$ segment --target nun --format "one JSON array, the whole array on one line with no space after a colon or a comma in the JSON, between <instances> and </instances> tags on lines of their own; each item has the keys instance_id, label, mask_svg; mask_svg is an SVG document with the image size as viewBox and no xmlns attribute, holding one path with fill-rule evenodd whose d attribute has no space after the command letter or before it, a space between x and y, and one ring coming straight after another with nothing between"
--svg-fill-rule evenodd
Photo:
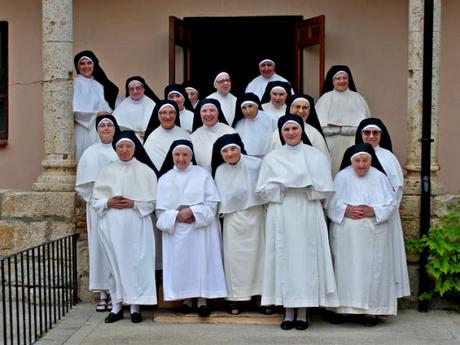
<instances>
[{"instance_id":1,"label":"nun","mask_svg":"<svg viewBox=\"0 0 460 345\"><path fill-rule=\"evenodd\" d=\"M270 113L274 115L278 118L286 114L286 102L290 99L288 98L291 88L290 84L288 82L278 81L272 81L267 84L265 91L261 100L263 110Z\"/></svg>"},{"instance_id":2,"label":"nun","mask_svg":"<svg viewBox=\"0 0 460 345\"><path fill-rule=\"evenodd\" d=\"M172 84L165 87L164 94L164 98L168 100L176 101L179 111L179 120L182 128L191 134L193 128L194 118L194 109L183 86L179 84Z\"/></svg>"},{"instance_id":3,"label":"nun","mask_svg":"<svg viewBox=\"0 0 460 345\"><path fill-rule=\"evenodd\" d=\"M182 83L183 88L184 87L188 97L193 109L195 109L199 101L200 93L200 88L197 83L196 83L192 81L186 81Z\"/></svg>"},{"instance_id":4,"label":"nun","mask_svg":"<svg viewBox=\"0 0 460 345\"><path fill-rule=\"evenodd\" d=\"M219 101L214 99L206 98L200 101L195 111L193 128L193 132L190 139L195 149L195 155L196 163L200 166L211 172L212 148L215 141L222 135L227 134L235 133L234 129L228 125L221 109Z\"/></svg>"},{"instance_id":5,"label":"nun","mask_svg":"<svg viewBox=\"0 0 460 345\"><path fill-rule=\"evenodd\" d=\"M357 314L364 315L361 322L366 326L375 326L377 322L377 315L397 315L397 297L393 257L391 247L392 239L391 218L396 208L396 203L392 187L370 144L359 144L350 147L346 150L340 170L336 176L334 182L336 192L327 202L328 215L331 221L330 236L340 306L335 310L341 314Z\"/></svg>"},{"instance_id":6,"label":"nun","mask_svg":"<svg viewBox=\"0 0 460 345\"><path fill-rule=\"evenodd\" d=\"M213 85L216 90L214 93L210 94L207 98L215 99L219 101L222 111L227 123L232 126L235 117L235 113L237 98L231 92L232 82L229 73L225 71L217 71L213 81Z\"/></svg>"},{"instance_id":7,"label":"nun","mask_svg":"<svg viewBox=\"0 0 460 345\"><path fill-rule=\"evenodd\" d=\"M100 66L97 58L92 51L86 50L77 54L74 58L74 63L77 75L73 81L73 109L75 124L74 132L75 148L75 157L77 162L86 148L98 141L98 136L95 127L96 116L110 114L114 108L118 92L118 87L109 80Z\"/></svg>"},{"instance_id":8,"label":"nun","mask_svg":"<svg viewBox=\"0 0 460 345\"><path fill-rule=\"evenodd\" d=\"M255 191L258 176L261 164L261 160L255 157L247 156L239 134L225 134L215 141L213 148L212 171L221 199L218 212L223 219L223 257L229 305L229 312L234 315L241 313L238 302L251 300L251 297L261 295L262 289L263 268L265 240L265 219L264 200Z\"/></svg>"},{"instance_id":9,"label":"nun","mask_svg":"<svg viewBox=\"0 0 460 345\"><path fill-rule=\"evenodd\" d=\"M181 139L189 139L190 135L187 131L180 127L179 110L176 102L168 100L161 100L156 104L146 130L145 137L144 148L153 163L158 170L160 170L162 166L170 146L173 141Z\"/></svg>"},{"instance_id":10,"label":"nun","mask_svg":"<svg viewBox=\"0 0 460 345\"><path fill-rule=\"evenodd\" d=\"M270 113L263 111L258 97L252 93L245 93L244 95L238 98L236 115L235 120L235 130L240 136L245 146L248 155L263 158L269 150L272 134L276 130L278 117Z\"/></svg>"},{"instance_id":11,"label":"nun","mask_svg":"<svg viewBox=\"0 0 460 345\"><path fill-rule=\"evenodd\" d=\"M322 201L330 196L334 191L329 162L320 151L312 147L303 129L305 122L297 115L285 115L278 119L279 136L283 146L268 153L263 160L255 191L268 201L265 230L266 240L262 297L262 305L279 305L285 307L285 314L280 326L284 330L295 329L304 330L309 326L307 307L337 307L338 303L334 273L328 239L328 233L322 206Z\"/></svg>"},{"instance_id":12,"label":"nun","mask_svg":"<svg viewBox=\"0 0 460 345\"><path fill-rule=\"evenodd\" d=\"M180 311L187 314L191 312L193 307L193 298L197 298L197 312L200 317L206 317L210 315L210 309L207 304L207 299L221 298L227 295L221 252L220 225L216 217L217 209L220 198L214 182L210 173L204 169L194 164L192 143L187 140L176 140L171 146L166 159L160 172L161 176L158 183L157 202L157 227L163 231L163 289L165 301L183 300Z\"/></svg>"},{"instance_id":13,"label":"nun","mask_svg":"<svg viewBox=\"0 0 460 345\"><path fill-rule=\"evenodd\" d=\"M410 295L410 287L408 274L406 254L405 250L403 232L399 212L399 208L403 193L404 178L402 169L396 157L392 152L392 145L391 138L387 129L383 122L379 119L375 118L369 118L362 121L358 127L355 140L356 144L363 143L371 144L375 151L377 157L390 181L393 189L397 207L390 220L392 231L392 247L394 256L397 296L399 298Z\"/></svg>"},{"instance_id":14,"label":"nun","mask_svg":"<svg viewBox=\"0 0 460 345\"><path fill-rule=\"evenodd\" d=\"M125 85L126 97L115 109L113 113L119 124L122 130L134 130L140 141L144 142L144 135L154 107L159 100L159 99L153 91L147 84L143 78L139 76L134 76L127 79Z\"/></svg>"},{"instance_id":15,"label":"nun","mask_svg":"<svg viewBox=\"0 0 460 345\"><path fill-rule=\"evenodd\" d=\"M140 305L153 305L157 304L155 277L155 247L151 214L155 209L157 182L157 177L155 169L133 131L123 131L114 138L112 145L117 154L118 159L101 170L96 179L90 205L96 210L99 217L99 240L108 261L110 269L109 287L113 305L112 310L105 319L105 323L112 323L123 319L122 303L130 304L130 318L133 323L138 323L142 321L140 310Z\"/></svg>"},{"instance_id":16,"label":"nun","mask_svg":"<svg viewBox=\"0 0 460 345\"><path fill-rule=\"evenodd\" d=\"M304 130L312 145L314 147L321 151L328 159L330 162L330 155L321 126L318 119L314 104L314 99L308 95L294 95L289 103L286 110L286 114L291 114L300 116L304 122ZM275 131L272 136L272 140L270 146L271 149L281 146L281 143L278 131Z\"/></svg>"},{"instance_id":17,"label":"nun","mask_svg":"<svg viewBox=\"0 0 460 345\"><path fill-rule=\"evenodd\" d=\"M99 301L96 307L96 311L100 312L104 312L111 309L111 302L107 293L109 289L109 266L101 247L98 238L98 217L94 208L90 205L90 201L95 181L98 174L105 166L117 159L117 155L112 146L112 141L115 134L120 132L116 119L111 115L101 115L96 118L96 129L100 140L87 148L83 153L77 166L75 190L86 203L86 220L88 236L89 272L89 290L99 292Z\"/></svg>"},{"instance_id":18,"label":"nun","mask_svg":"<svg viewBox=\"0 0 460 345\"><path fill-rule=\"evenodd\" d=\"M345 150L350 146L354 144L354 138L357 127L361 120L370 116L369 108L363 96L356 92L356 89L351 72L348 66L340 65L336 65L331 67L326 76L321 96L316 103L316 109L320 123L324 133L331 156L333 177L338 172Z\"/></svg>"},{"instance_id":19,"label":"nun","mask_svg":"<svg viewBox=\"0 0 460 345\"><path fill-rule=\"evenodd\" d=\"M245 92L248 93L253 93L257 95L261 99L265 91L267 84L272 81L281 81L288 82L285 78L275 72L275 64L274 60L268 57L264 57L260 59L258 66L260 75L253 79L247 86Z\"/></svg>"}]
</instances>

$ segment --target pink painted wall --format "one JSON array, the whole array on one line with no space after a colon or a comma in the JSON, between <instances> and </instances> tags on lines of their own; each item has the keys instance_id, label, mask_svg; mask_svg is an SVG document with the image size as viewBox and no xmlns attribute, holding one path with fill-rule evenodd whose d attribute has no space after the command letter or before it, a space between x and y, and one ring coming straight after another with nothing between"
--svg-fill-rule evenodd
<instances>
[{"instance_id":1,"label":"pink painted wall","mask_svg":"<svg viewBox=\"0 0 460 345\"><path fill-rule=\"evenodd\" d=\"M126 77L138 74L143 75L159 96L168 80L168 16L242 16L265 15L302 15L306 18L324 14L326 18L326 68L334 64L347 64L351 67L358 89L368 101L372 114L383 119L392 134L395 152L403 165L405 160L407 139L406 135L407 91L407 51L408 1L395 0L383 1L353 0L321 0L255 1L237 0L229 2L179 0L165 4L159 1L139 0L134 3L129 1L111 1L109 7L107 1L95 0L74 0L74 52L86 49L94 50L107 74L123 90ZM7 148L0 149L0 188L29 188L40 172L42 134L38 129L41 122L41 93L39 83L41 72L40 52L41 46L41 24L40 1L7 0L0 3L0 20L9 19L11 48L10 91L10 142ZM460 147L460 136L454 132L459 125L455 111L460 107L460 96L455 87L455 81L460 79L460 69L456 67L460 58L460 50L457 46L460 36L460 26L457 19L460 12L460 3L453 0L443 0L443 32L440 85L440 159L442 167L441 175L448 190L453 193L459 192L459 183L455 173L459 164L455 159L455 148ZM28 94L27 102L19 98Z\"/></svg>"}]
</instances>

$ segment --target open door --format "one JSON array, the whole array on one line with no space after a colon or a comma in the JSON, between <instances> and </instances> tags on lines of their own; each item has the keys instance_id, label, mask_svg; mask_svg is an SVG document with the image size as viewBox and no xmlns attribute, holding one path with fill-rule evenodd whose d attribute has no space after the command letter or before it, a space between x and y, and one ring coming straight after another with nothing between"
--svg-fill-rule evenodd
<instances>
[{"instance_id":1,"label":"open door","mask_svg":"<svg viewBox=\"0 0 460 345\"><path fill-rule=\"evenodd\" d=\"M184 58L184 78L189 80L190 74L190 61L189 57L190 41L191 36L185 26L183 20L173 16L169 16L169 84L172 84L176 82L176 46L183 48Z\"/></svg>"},{"instance_id":2,"label":"open door","mask_svg":"<svg viewBox=\"0 0 460 345\"><path fill-rule=\"evenodd\" d=\"M319 90L322 86L324 73L325 17L320 16L304 20L302 16L266 16L244 17L188 17L181 19L171 16L169 20L169 83L177 82L176 66L178 57L176 47L181 47L183 51L184 80L192 80L201 86L203 94L206 95L214 91L211 77L216 70L225 69L229 71L232 78L232 93L237 96L243 93L248 82L258 75L258 63L261 53L276 58L276 72L289 80L297 93L302 92L305 73L303 73L303 52L306 47L319 45L319 59L315 57L315 66L319 60ZM313 78L313 71L307 71L309 81Z\"/></svg>"},{"instance_id":3,"label":"open door","mask_svg":"<svg viewBox=\"0 0 460 345\"><path fill-rule=\"evenodd\" d=\"M325 15L314 17L301 21L296 24L296 38L295 42L296 48L296 74L294 84L296 90L302 90L303 82L303 66L302 61L304 48L319 44L319 93L321 92L324 80L325 58Z\"/></svg>"}]
</instances>

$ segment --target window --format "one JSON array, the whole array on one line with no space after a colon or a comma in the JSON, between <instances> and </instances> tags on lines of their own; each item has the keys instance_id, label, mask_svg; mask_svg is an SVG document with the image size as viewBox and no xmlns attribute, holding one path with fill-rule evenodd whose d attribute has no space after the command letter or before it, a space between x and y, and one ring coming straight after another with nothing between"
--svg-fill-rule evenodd
<instances>
[{"instance_id":1,"label":"window","mask_svg":"<svg viewBox=\"0 0 460 345\"><path fill-rule=\"evenodd\" d=\"M0 146L6 145L8 137L8 23L0 20Z\"/></svg>"}]
</instances>

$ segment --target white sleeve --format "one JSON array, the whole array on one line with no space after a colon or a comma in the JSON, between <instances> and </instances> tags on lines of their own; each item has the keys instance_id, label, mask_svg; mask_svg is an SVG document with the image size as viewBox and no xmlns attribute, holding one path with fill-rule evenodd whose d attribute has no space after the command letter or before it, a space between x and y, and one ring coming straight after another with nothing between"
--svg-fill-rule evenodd
<instances>
[{"instance_id":1,"label":"white sleeve","mask_svg":"<svg viewBox=\"0 0 460 345\"><path fill-rule=\"evenodd\" d=\"M216 214L218 202L207 201L202 204L189 207L192 211L195 218L195 227L200 228L208 226L213 221L217 219Z\"/></svg>"},{"instance_id":2,"label":"white sleeve","mask_svg":"<svg viewBox=\"0 0 460 345\"><path fill-rule=\"evenodd\" d=\"M135 200L133 209L137 210L141 217L143 217L150 214L154 212L155 208L155 203L154 201L150 201L142 202L136 201Z\"/></svg>"},{"instance_id":3,"label":"white sleeve","mask_svg":"<svg viewBox=\"0 0 460 345\"><path fill-rule=\"evenodd\" d=\"M108 200L109 199L90 199L90 204L95 210L97 214L97 215L101 217L106 209L108 209L108 204L107 206Z\"/></svg>"},{"instance_id":4,"label":"white sleeve","mask_svg":"<svg viewBox=\"0 0 460 345\"><path fill-rule=\"evenodd\" d=\"M93 188L94 186L94 182L89 182L84 184L76 186L75 188L76 192L80 195L82 199L86 201L88 203L90 200L92 193Z\"/></svg>"},{"instance_id":5,"label":"white sleeve","mask_svg":"<svg viewBox=\"0 0 460 345\"><path fill-rule=\"evenodd\" d=\"M157 221L156 225L159 230L167 232L171 234L174 234L176 222L176 218L179 211L175 210L163 210L157 209L156 212L157 217Z\"/></svg>"}]
</instances>

